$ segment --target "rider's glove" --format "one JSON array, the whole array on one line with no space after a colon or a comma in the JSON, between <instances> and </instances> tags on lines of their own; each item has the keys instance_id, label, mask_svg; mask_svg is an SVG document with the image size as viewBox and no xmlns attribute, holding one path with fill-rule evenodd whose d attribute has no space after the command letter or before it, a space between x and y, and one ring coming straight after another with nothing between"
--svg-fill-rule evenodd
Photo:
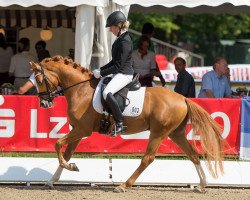
<instances>
[{"instance_id":1,"label":"rider's glove","mask_svg":"<svg viewBox=\"0 0 250 200\"><path fill-rule=\"evenodd\" d=\"M93 73L94 77L98 79L101 78L100 70L99 69L95 69L94 71L93 69Z\"/></svg>"}]
</instances>

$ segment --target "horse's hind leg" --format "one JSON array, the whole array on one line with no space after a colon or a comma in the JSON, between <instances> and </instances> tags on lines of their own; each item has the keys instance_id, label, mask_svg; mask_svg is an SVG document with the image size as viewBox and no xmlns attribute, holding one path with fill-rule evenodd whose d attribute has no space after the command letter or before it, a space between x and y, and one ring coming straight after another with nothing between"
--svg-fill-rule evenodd
<instances>
[{"instance_id":1,"label":"horse's hind leg","mask_svg":"<svg viewBox=\"0 0 250 200\"><path fill-rule=\"evenodd\" d=\"M50 180L45 184L45 188L54 189L54 185L53 184L59 180L63 170L63 168L59 165L56 171ZM66 161L69 161L75 150L77 146L80 141L79 139L78 141L76 141L68 145L67 146L63 156Z\"/></svg>"},{"instance_id":2,"label":"horse's hind leg","mask_svg":"<svg viewBox=\"0 0 250 200\"><path fill-rule=\"evenodd\" d=\"M149 140L149 141L145 155L143 157L139 166L127 181L124 183L115 188L114 192L125 192L125 190L133 185L136 180L145 169L154 161L155 157L156 154L159 147L159 146L164 138L164 137L157 136L159 137L153 137L151 133Z\"/></svg>"},{"instance_id":3,"label":"horse's hind leg","mask_svg":"<svg viewBox=\"0 0 250 200\"><path fill-rule=\"evenodd\" d=\"M169 135L170 139L177 144L188 157L194 164L197 172L200 179L200 183L195 189L196 191L201 192L205 192L205 187L207 184L206 177L200 162L199 155L194 149L188 141L185 135L185 123L182 123L174 132Z\"/></svg>"}]
</instances>

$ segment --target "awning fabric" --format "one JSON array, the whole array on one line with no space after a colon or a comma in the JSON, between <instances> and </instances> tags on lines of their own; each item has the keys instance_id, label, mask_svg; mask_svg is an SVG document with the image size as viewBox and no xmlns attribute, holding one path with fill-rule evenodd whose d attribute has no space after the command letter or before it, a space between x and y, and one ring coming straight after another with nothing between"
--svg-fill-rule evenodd
<instances>
[{"instance_id":1,"label":"awning fabric","mask_svg":"<svg viewBox=\"0 0 250 200\"><path fill-rule=\"evenodd\" d=\"M3 9L5 10L0 10L0 25L6 28L15 27L19 27L24 28L32 26L36 28L45 28L46 26L52 28L62 27L69 28L75 28L76 21L75 16L75 11L73 10L15 10Z\"/></svg>"},{"instance_id":2,"label":"awning fabric","mask_svg":"<svg viewBox=\"0 0 250 200\"><path fill-rule=\"evenodd\" d=\"M70 7L75 7L80 5L99 6L105 7L108 6L109 2L109 0L0 0L0 6L5 7L13 5L17 5L25 7L35 6L36 5L40 5L46 7L54 7L60 5L62 5Z\"/></svg>"},{"instance_id":3,"label":"awning fabric","mask_svg":"<svg viewBox=\"0 0 250 200\"><path fill-rule=\"evenodd\" d=\"M123 6L128 5L136 4L146 7L158 5L171 8L172 7L178 6L182 6L186 7L191 8L199 6L209 6L214 7L219 6L226 3L229 3L235 6L244 6L242 5L250 6L250 1L248 0L218 0L214 1L202 0L149 0L145 1L139 0L125 0L127 1L121 0L113 0L113 2Z\"/></svg>"}]
</instances>

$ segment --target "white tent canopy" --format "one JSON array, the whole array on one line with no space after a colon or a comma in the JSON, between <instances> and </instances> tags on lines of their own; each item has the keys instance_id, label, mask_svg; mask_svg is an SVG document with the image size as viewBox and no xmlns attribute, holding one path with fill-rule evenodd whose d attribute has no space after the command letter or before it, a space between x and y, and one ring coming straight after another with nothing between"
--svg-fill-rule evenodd
<instances>
[{"instance_id":1,"label":"white tent canopy","mask_svg":"<svg viewBox=\"0 0 250 200\"><path fill-rule=\"evenodd\" d=\"M250 1L248 0L218 0L214 1L202 0L149 0L145 1L139 0L125 0L127 1L121 0L113 0L114 3L118 4L123 6L136 4L140 5L144 7L148 7L158 5L171 8L177 6L183 6L191 8L204 5L206 6L210 6L214 7L219 6L225 3L230 3L235 6L240 6L245 5L250 6Z\"/></svg>"},{"instance_id":2,"label":"white tent canopy","mask_svg":"<svg viewBox=\"0 0 250 200\"><path fill-rule=\"evenodd\" d=\"M99 6L105 7L108 6L108 0L0 0L0 6L5 7L13 5L19 5L24 7L28 7L32 6L39 5L46 7L54 7L60 5L62 5L70 7L75 7L80 5Z\"/></svg>"},{"instance_id":3,"label":"white tent canopy","mask_svg":"<svg viewBox=\"0 0 250 200\"><path fill-rule=\"evenodd\" d=\"M115 10L122 10L127 15L130 7L133 12L137 10L142 11L161 12L159 11L168 12L187 12L186 9L195 9L202 12L213 12L219 8L219 12L223 12L227 9L233 12L249 12L250 0L219 0L215 1L199 0L125 0L71 0L18 0L0 0L0 7L8 7L18 5L26 8L28 7L32 8L36 6L53 8L54 7L62 6L71 7L76 7L76 20L75 43L75 60L83 66L88 67L91 61L93 49L97 49L97 52L94 52L94 56L98 57L98 64L101 65L109 61L110 55L110 48L114 38L112 38L105 28L105 20L110 13ZM94 42L94 34L97 35ZM96 48L92 48L94 43Z\"/></svg>"}]
</instances>

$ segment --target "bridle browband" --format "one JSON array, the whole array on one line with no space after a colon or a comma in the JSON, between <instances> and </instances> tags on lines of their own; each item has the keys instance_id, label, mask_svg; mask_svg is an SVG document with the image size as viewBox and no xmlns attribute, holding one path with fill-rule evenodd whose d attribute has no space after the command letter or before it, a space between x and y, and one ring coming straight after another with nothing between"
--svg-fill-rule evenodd
<instances>
[{"instance_id":1,"label":"bridle browband","mask_svg":"<svg viewBox=\"0 0 250 200\"><path fill-rule=\"evenodd\" d=\"M77 83L64 88L60 86L60 87L59 91L56 86L52 83L46 75L44 71L43 67L40 62L40 64L39 65L41 69L40 72L43 77L44 82L45 80L46 89L47 91L38 93L38 97L44 100L52 102L55 97L59 96L60 93L62 93L67 90L80 84L82 84L86 82L89 82L94 79L93 75L90 79L82 81ZM49 83L49 82L55 87L55 91L52 91L52 89ZM39 75L41 74L37 74L35 77Z\"/></svg>"}]
</instances>

